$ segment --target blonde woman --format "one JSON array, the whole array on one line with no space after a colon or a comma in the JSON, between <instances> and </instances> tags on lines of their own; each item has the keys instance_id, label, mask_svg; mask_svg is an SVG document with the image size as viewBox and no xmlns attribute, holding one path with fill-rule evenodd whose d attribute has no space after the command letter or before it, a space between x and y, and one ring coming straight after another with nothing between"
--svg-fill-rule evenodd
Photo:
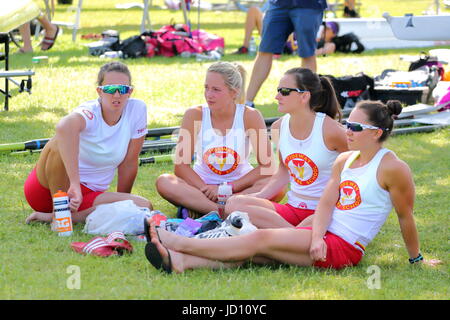
<instances>
[{"instance_id":1,"label":"blonde woman","mask_svg":"<svg viewBox=\"0 0 450 320\"><path fill-rule=\"evenodd\" d=\"M185 113L182 122L179 139L176 151L176 160L173 174L163 174L156 181L157 190L161 196L181 209L186 208L197 213L204 214L218 209L217 202L218 187L223 181L232 184L233 193L245 194L260 191L266 179L272 175L272 153L264 120L259 111L241 104L244 96L245 78L245 71L241 66L227 62L218 62L211 65L207 71L204 84L204 95L206 103L202 105L189 108ZM255 153L258 164L255 168L249 162L249 158L251 146ZM195 153L195 164L191 167L191 161Z\"/></svg>"}]
</instances>

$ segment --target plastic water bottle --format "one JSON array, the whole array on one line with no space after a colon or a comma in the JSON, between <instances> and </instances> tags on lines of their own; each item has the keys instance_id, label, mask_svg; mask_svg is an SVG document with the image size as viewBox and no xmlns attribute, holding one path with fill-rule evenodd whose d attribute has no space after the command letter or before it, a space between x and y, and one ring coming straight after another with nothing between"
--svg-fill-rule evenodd
<instances>
[{"instance_id":1,"label":"plastic water bottle","mask_svg":"<svg viewBox=\"0 0 450 320\"><path fill-rule=\"evenodd\" d=\"M248 53L250 56L255 56L257 51L257 46L256 41L254 37L251 37L249 44L249 48Z\"/></svg>"},{"instance_id":2,"label":"plastic water bottle","mask_svg":"<svg viewBox=\"0 0 450 320\"><path fill-rule=\"evenodd\" d=\"M69 198L67 193L60 190L53 195L53 203L55 219L56 226L56 230L59 236L68 236L72 235L73 230L72 225L72 221L71 214L69 206Z\"/></svg>"},{"instance_id":3,"label":"plastic water bottle","mask_svg":"<svg viewBox=\"0 0 450 320\"><path fill-rule=\"evenodd\" d=\"M225 211L225 206L226 202L232 195L232 185L227 183L228 182L223 182L223 183L219 185L218 190L217 199L218 197L218 203L217 201L218 207L218 212L221 219L223 219Z\"/></svg>"},{"instance_id":4,"label":"plastic water bottle","mask_svg":"<svg viewBox=\"0 0 450 320\"><path fill-rule=\"evenodd\" d=\"M243 226L242 218L239 216L233 216L231 219L231 223L228 227L226 231L231 236L235 236L239 235Z\"/></svg>"}]
</instances>

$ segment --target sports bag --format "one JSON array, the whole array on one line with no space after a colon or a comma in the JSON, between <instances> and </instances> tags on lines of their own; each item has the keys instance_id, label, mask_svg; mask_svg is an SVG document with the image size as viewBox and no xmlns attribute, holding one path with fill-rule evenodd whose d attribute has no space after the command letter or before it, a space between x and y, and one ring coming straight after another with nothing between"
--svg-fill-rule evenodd
<instances>
[{"instance_id":1,"label":"sports bag","mask_svg":"<svg viewBox=\"0 0 450 320\"><path fill-rule=\"evenodd\" d=\"M353 33L348 33L334 38L333 38L332 42L335 43L337 52L348 53L360 53L364 51L365 49L364 45L360 42L359 38Z\"/></svg>"},{"instance_id":2,"label":"sports bag","mask_svg":"<svg viewBox=\"0 0 450 320\"><path fill-rule=\"evenodd\" d=\"M340 77L336 77L329 75L327 75L331 81L332 84L335 90L336 96L342 108L345 109L353 108L356 103L361 100L370 100L374 93L374 79L368 76L363 73L359 73L353 76L351 75Z\"/></svg>"},{"instance_id":3,"label":"sports bag","mask_svg":"<svg viewBox=\"0 0 450 320\"><path fill-rule=\"evenodd\" d=\"M123 54L123 58L136 58L141 57L146 55L146 45L141 35L136 35L138 36L133 36L124 40L120 45L119 51L120 50Z\"/></svg>"}]
</instances>

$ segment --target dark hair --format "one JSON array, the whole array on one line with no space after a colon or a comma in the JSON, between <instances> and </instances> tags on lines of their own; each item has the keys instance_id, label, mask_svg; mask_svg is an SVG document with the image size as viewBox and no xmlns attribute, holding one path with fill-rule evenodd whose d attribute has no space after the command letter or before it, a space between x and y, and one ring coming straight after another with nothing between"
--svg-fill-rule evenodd
<instances>
[{"instance_id":1,"label":"dark hair","mask_svg":"<svg viewBox=\"0 0 450 320\"><path fill-rule=\"evenodd\" d=\"M311 93L310 104L311 110L324 113L334 119L338 118L340 121L342 116L339 103L336 97L335 91L329 79L324 76L318 76L317 74L306 68L294 68L287 71L285 74L294 76L298 89L307 90Z\"/></svg>"},{"instance_id":2,"label":"dark hair","mask_svg":"<svg viewBox=\"0 0 450 320\"><path fill-rule=\"evenodd\" d=\"M104 80L105 74L109 72L117 72L122 73L128 76L131 85L131 74L127 66L123 63L118 61L113 61L115 62L110 62L102 66L98 74L97 81L98 86L101 86Z\"/></svg>"},{"instance_id":3,"label":"dark hair","mask_svg":"<svg viewBox=\"0 0 450 320\"><path fill-rule=\"evenodd\" d=\"M394 116L400 114L402 110L401 102L397 100L390 100L385 104L380 101L372 101L364 100L358 102L355 106L355 108L362 109L366 114L370 123L377 127L383 129L383 133L380 137L378 141L381 142L385 141L392 132L394 120Z\"/></svg>"}]
</instances>

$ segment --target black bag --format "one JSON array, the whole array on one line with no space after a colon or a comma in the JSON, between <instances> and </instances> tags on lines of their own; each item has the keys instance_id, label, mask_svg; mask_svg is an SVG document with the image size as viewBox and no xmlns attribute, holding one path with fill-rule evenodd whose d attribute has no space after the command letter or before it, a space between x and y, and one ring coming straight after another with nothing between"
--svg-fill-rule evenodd
<instances>
[{"instance_id":1,"label":"black bag","mask_svg":"<svg viewBox=\"0 0 450 320\"><path fill-rule=\"evenodd\" d=\"M374 79L360 72L358 75L352 76L335 77L330 75L326 75L331 81L331 82L335 90L336 96L342 108L349 109L353 108L356 103L361 100L369 100L373 97L374 93Z\"/></svg>"},{"instance_id":2,"label":"black bag","mask_svg":"<svg viewBox=\"0 0 450 320\"><path fill-rule=\"evenodd\" d=\"M348 33L334 38L333 38L332 42L335 43L337 52L348 53L360 53L364 51L365 49L364 45L360 42L359 38L353 33Z\"/></svg>"},{"instance_id":3,"label":"black bag","mask_svg":"<svg viewBox=\"0 0 450 320\"><path fill-rule=\"evenodd\" d=\"M133 36L124 40L120 45L120 46L119 50L122 51L124 59L129 58L136 58L141 57L146 55L146 45L144 41L140 35L136 36Z\"/></svg>"}]
</instances>

